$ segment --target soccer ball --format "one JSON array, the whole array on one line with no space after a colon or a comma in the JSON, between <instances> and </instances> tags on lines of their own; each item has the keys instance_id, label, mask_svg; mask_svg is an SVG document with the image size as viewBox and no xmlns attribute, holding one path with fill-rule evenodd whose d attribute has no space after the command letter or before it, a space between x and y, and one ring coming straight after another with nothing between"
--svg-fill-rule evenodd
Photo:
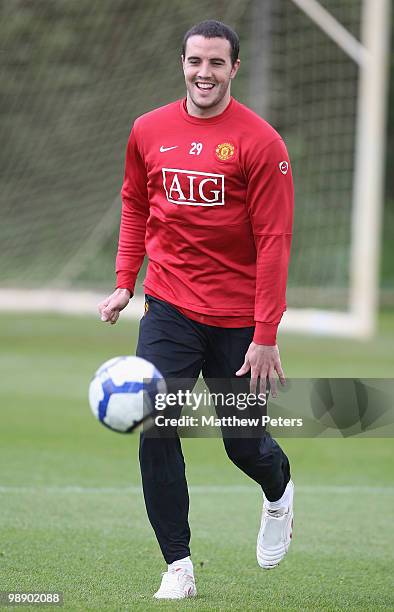
<instances>
[{"instance_id":1,"label":"soccer ball","mask_svg":"<svg viewBox=\"0 0 394 612\"><path fill-rule=\"evenodd\" d=\"M151 413L154 407L156 393L166 393L166 384L163 377L153 364L142 358L131 356L119 356L106 361L96 372L90 384L89 391L89 403L94 416L105 426L117 432L128 433L134 429L144 416Z\"/></svg>"}]
</instances>

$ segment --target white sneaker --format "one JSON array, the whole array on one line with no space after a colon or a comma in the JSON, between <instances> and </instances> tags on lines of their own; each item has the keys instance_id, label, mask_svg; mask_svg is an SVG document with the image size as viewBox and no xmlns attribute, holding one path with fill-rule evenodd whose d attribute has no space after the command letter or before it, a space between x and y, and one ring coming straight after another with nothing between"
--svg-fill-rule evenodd
<instances>
[{"instance_id":1,"label":"white sneaker","mask_svg":"<svg viewBox=\"0 0 394 612\"><path fill-rule=\"evenodd\" d=\"M176 570L168 571L162 574L162 581L159 590L155 593L154 598L159 599L182 599L196 596L197 593L194 576L190 574L188 574L186 570L179 568Z\"/></svg>"},{"instance_id":2,"label":"white sneaker","mask_svg":"<svg viewBox=\"0 0 394 612\"><path fill-rule=\"evenodd\" d=\"M285 556L289 548L292 539L293 517L293 507L294 485L290 479L288 486L289 488L289 501L288 506L274 510L268 509L267 504L264 502L261 524L257 539L257 559L259 566L265 569L270 569L276 567Z\"/></svg>"}]
</instances>

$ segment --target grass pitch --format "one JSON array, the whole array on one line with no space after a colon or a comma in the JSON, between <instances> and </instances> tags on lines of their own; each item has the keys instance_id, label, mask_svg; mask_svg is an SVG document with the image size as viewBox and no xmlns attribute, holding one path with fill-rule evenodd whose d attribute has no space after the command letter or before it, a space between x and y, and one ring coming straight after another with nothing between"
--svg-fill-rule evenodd
<instances>
[{"instance_id":1,"label":"grass pitch","mask_svg":"<svg viewBox=\"0 0 394 612\"><path fill-rule=\"evenodd\" d=\"M134 353L137 326L126 320L111 328L93 319L3 314L0 325L1 397L0 458L0 591L63 591L65 610L348 610L394 610L392 571L393 566L394 468L392 439L282 439L282 445L291 458L296 494L294 542L283 564L270 572L260 570L255 561L255 540L260 520L261 498L258 488L226 459L220 440L183 440L191 498L192 547L199 598L180 602L156 602L152 598L165 567L144 510L137 459L137 436L120 436L101 427L90 414L87 402L87 386L94 369L111 356ZM391 377L394 370L394 315L382 314L379 338L367 343L285 336L280 341L283 365L287 376L328 376Z\"/></svg>"}]
</instances>

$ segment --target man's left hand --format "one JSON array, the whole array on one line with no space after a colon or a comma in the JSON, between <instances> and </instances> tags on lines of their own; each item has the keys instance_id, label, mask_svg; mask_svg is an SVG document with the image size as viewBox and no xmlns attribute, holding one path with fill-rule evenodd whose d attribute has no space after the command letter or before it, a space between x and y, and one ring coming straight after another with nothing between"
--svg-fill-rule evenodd
<instances>
[{"instance_id":1,"label":"man's left hand","mask_svg":"<svg viewBox=\"0 0 394 612\"><path fill-rule=\"evenodd\" d=\"M280 382L283 386L285 383L285 376L281 364L278 346L262 345L252 342L249 347L245 357L244 363L236 373L237 376L241 376L251 371L250 389L251 393L256 394L258 377L260 380L260 392L266 395L266 383L268 378L270 384L270 388L272 397L277 397L277 382L275 372L277 373Z\"/></svg>"}]
</instances>

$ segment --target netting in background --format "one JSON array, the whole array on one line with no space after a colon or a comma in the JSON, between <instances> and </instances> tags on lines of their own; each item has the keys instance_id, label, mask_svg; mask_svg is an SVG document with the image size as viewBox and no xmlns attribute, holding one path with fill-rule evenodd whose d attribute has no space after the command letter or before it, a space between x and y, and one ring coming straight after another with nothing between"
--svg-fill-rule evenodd
<instances>
[{"instance_id":1,"label":"netting in background","mask_svg":"<svg viewBox=\"0 0 394 612\"><path fill-rule=\"evenodd\" d=\"M180 45L184 32L195 22L211 17L227 22L240 33L242 68L233 84L233 95L268 119L286 139L292 160L296 189L296 228L289 283L289 304L296 305L346 306L348 276L357 94L357 67L291 0L206 1L194 2L179 0L169 2L117 0L109 2L82 2L75 0L1 0L0 5L1 67L0 176L0 285L24 287L61 286L111 288L120 209L119 192L122 180L125 146L134 117L184 95L184 85L180 65ZM360 0L325 0L324 6L358 37L360 21Z\"/></svg>"},{"instance_id":2,"label":"netting in background","mask_svg":"<svg viewBox=\"0 0 394 612\"><path fill-rule=\"evenodd\" d=\"M288 301L291 306L313 306L346 308L348 302L351 231L358 82L358 66L325 33L291 2L282 3L282 10L273 2L276 9L273 14L271 67L272 99L268 106L268 117L285 136L295 170L296 202L295 226L288 294ZM323 0L322 5L358 39L360 34L361 0Z\"/></svg>"}]
</instances>

